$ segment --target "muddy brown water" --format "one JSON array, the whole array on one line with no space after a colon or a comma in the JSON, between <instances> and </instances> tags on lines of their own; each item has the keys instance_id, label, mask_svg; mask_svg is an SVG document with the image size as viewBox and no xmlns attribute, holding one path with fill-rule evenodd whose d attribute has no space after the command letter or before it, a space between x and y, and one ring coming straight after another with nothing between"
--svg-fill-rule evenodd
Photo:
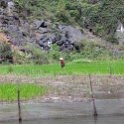
<instances>
[{"instance_id":1,"label":"muddy brown water","mask_svg":"<svg viewBox=\"0 0 124 124\"><path fill-rule=\"evenodd\" d=\"M123 124L124 122L124 99L122 98L120 99L103 99L95 100L98 113L98 117L96 118L92 117L93 113L92 101L90 100L82 102L59 102L55 103L55 102L40 103L36 103L31 101L27 103L23 103L21 104L22 112L22 123L19 123L18 120L18 112L17 105L16 103L12 104L8 104L0 105L0 124Z\"/></svg>"}]
</instances>

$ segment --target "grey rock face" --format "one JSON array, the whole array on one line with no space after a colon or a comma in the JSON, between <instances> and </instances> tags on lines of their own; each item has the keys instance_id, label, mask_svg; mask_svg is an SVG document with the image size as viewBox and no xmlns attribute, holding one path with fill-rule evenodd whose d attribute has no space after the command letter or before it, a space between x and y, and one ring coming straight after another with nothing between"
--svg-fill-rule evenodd
<instances>
[{"instance_id":1,"label":"grey rock face","mask_svg":"<svg viewBox=\"0 0 124 124\"><path fill-rule=\"evenodd\" d=\"M7 1L3 0L0 1L0 6L4 8L7 8Z\"/></svg>"},{"instance_id":2,"label":"grey rock face","mask_svg":"<svg viewBox=\"0 0 124 124\"><path fill-rule=\"evenodd\" d=\"M41 20L36 20L34 23L37 29L39 29L41 27L46 28L47 26L47 25L44 20L39 21Z\"/></svg>"},{"instance_id":3,"label":"grey rock face","mask_svg":"<svg viewBox=\"0 0 124 124\"><path fill-rule=\"evenodd\" d=\"M117 49L116 49L114 50L113 51L113 55L120 56L122 55L122 52Z\"/></svg>"},{"instance_id":4,"label":"grey rock face","mask_svg":"<svg viewBox=\"0 0 124 124\"><path fill-rule=\"evenodd\" d=\"M119 20L118 24L115 34L117 38L120 45L123 45L124 43L124 39L123 41L124 37L124 29L123 25Z\"/></svg>"},{"instance_id":5,"label":"grey rock face","mask_svg":"<svg viewBox=\"0 0 124 124\"><path fill-rule=\"evenodd\" d=\"M54 24L48 24L43 20L34 20L33 24L31 21L30 23L22 18L18 16L18 14L15 8L14 7L14 2L10 0L10 1L8 0L8 5L7 3L8 9L6 9L0 8L0 24L5 34L9 39L10 43L17 46L23 50L24 52L23 46L28 43L31 43L38 47L39 49L48 51L51 49L51 45L55 43L56 44L59 46L61 52L65 52L63 51L68 50L70 51L73 50L75 46L74 45L76 41L84 39L83 38L83 34L77 29L71 26L64 26L60 25L58 26ZM6 1L2 0L0 3L1 6L4 6L5 2ZM8 14L9 9L11 13Z\"/></svg>"},{"instance_id":6,"label":"grey rock face","mask_svg":"<svg viewBox=\"0 0 124 124\"><path fill-rule=\"evenodd\" d=\"M16 46L19 46L20 45L18 39L14 38L10 38L12 39L9 39L12 44Z\"/></svg>"},{"instance_id":7,"label":"grey rock face","mask_svg":"<svg viewBox=\"0 0 124 124\"><path fill-rule=\"evenodd\" d=\"M83 35L80 30L77 29L71 26L59 26L60 30L61 31L65 33L67 38L71 38L69 37L74 38L72 39L76 41L77 40L82 40L83 39Z\"/></svg>"},{"instance_id":8,"label":"grey rock face","mask_svg":"<svg viewBox=\"0 0 124 124\"><path fill-rule=\"evenodd\" d=\"M14 9L14 2L10 1L9 3L8 1L8 8L10 9Z\"/></svg>"},{"instance_id":9,"label":"grey rock face","mask_svg":"<svg viewBox=\"0 0 124 124\"><path fill-rule=\"evenodd\" d=\"M49 33L47 32L49 31L45 28L41 28L40 26L39 30L41 34Z\"/></svg>"}]
</instances>

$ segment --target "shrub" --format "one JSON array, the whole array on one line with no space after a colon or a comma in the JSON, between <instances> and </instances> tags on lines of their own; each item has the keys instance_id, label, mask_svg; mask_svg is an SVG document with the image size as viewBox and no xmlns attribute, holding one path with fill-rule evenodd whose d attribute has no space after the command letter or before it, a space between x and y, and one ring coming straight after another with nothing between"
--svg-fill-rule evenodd
<instances>
[{"instance_id":1,"label":"shrub","mask_svg":"<svg viewBox=\"0 0 124 124\"><path fill-rule=\"evenodd\" d=\"M110 35L106 36L106 38L109 42L118 44L118 42L117 38L113 35Z\"/></svg>"},{"instance_id":2,"label":"shrub","mask_svg":"<svg viewBox=\"0 0 124 124\"><path fill-rule=\"evenodd\" d=\"M51 49L49 52L49 58L50 58L55 61L57 60L58 61L60 57L59 45L58 47L57 44L52 44Z\"/></svg>"},{"instance_id":3,"label":"shrub","mask_svg":"<svg viewBox=\"0 0 124 124\"><path fill-rule=\"evenodd\" d=\"M12 62L13 60L13 53L11 49L11 46L10 45L5 42L7 41L0 41L0 62L3 62L1 63L6 62Z\"/></svg>"},{"instance_id":4,"label":"shrub","mask_svg":"<svg viewBox=\"0 0 124 124\"><path fill-rule=\"evenodd\" d=\"M26 59L26 63L41 64L48 64L49 62L49 58L47 52L44 51L39 49L38 47L33 44L28 43L24 48L25 50L25 55L27 55L23 57Z\"/></svg>"}]
</instances>

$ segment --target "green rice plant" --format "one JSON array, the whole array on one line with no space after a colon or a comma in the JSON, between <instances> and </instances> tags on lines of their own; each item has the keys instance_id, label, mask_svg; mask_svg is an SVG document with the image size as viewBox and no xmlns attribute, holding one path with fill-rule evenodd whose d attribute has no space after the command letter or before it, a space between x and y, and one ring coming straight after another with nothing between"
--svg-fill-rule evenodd
<instances>
[{"instance_id":1,"label":"green rice plant","mask_svg":"<svg viewBox=\"0 0 124 124\"><path fill-rule=\"evenodd\" d=\"M78 59L76 60L71 61L74 63L90 63L91 61L92 60L84 59Z\"/></svg>"},{"instance_id":2,"label":"green rice plant","mask_svg":"<svg viewBox=\"0 0 124 124\"><path fill-rule=\"evenodd\" d=\"M25 84L20 84L20 96L21 100L27 100L32 99L38 96L40 96L46 93L47 91L47 87L43 86L39 86L38 84L31 84L27 83ZM9 102L16 101L17 99L17 91L18 87L17 84L7 83L3 84L0 84L0 101L4 101Z\"/></svg>"},{"instance_id":3,"label":"green rice plant","mask_svg":"<svg viewBox=\"0 0 124 124\"><path fill-rule=\"evenodd\" d=\"M13 66L9 66L8 69L8 73L12 73L14 71L12 67Z\"/></svg>"},{"instance_id":4,"label":"green rice plant","mask_svg":"<svg viewBox=\"0 0 124 124\"><path fill-rule=\"evenodd\" d=\"M101 61L85 62L79 63L81 62L75 62L67 63L65 61L65 68L63 69L61 68L60 63L53 64L41 65L11 65L11 68L9 67L9 65L1 65L0 68L0 74L9 74L11 72L16 75L23 75L36 77L43 76L47 76L64 75L70 75L91 74L110 74L110 72L116 74L124 74L124 64L123 60L119 60L117 61ZM7 69L9 68L11 69Z\"/></svg>"}]
</instances>

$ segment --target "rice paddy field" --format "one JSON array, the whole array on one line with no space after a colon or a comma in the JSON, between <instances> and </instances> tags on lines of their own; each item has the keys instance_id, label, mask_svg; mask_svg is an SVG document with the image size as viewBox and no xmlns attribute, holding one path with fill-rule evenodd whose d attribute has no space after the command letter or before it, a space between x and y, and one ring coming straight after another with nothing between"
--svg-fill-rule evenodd
<instances>
[{"instance_id":1,"label":"rice paddy field","mask_svg":"<svg viewBox=\"0 0 124 124\"><path fill-rule=\"evenodd\" d=\"M47 76L64 75L72 75L79 74L77 75L84 74L119 74L123 75L124 73L124 61L98 61L96 62L91 62L73 63L67 63L64 69L61 68L59 62L58 64L42 65L4 65L0 66L0 74L14 74L18 75L33 76Z\"/></svg>"},{"instance_id":2,"label":"rice paddy field","mask_svg":"<svg viewBox=\"0 0 124 124\"><path fill-rule=\"evenodd\" d=\"M28 84L20 84L20 92L21 90L20 95L20 99L24 101L31 99L32 99L39 96L44 95L47 89L45 86L42 86L42 87L36 84L30 84L26 83ZM19 84L6 83L4 84L0 84L0 101L3 102L10 102L17 101L18 85Z\"/></svg>"},{"instance_id":3,"label":"rice paddy field","mask_svg":"<svg viewBox=\"0 0 124 124\"><path fill-rule=\"evenodd\" d=\"M51 99L52 96L59 96L69 100L69 98L72 98L76 94L83 99L82 96L85 97L90 96L89 79L88 75L91 74L91 79L93 83L96 92L111 92L116 93L120 91L123 92L124 88L124 84L123 82L124 78L123 73L124 75L124 63L121 59L121 61L105 61L83 62L76 62L66 63L65 68L61 68L60 63L56 64L42 65L1 65L0 68L0 101L5 102L10 102L17 101L17 86L19 82L20 84L20 96L22 101L34 99L42 99L42 96L48 97ZM67 96L72 96L72 97L67 98L69 97Z\"/></svg>"}]
</instances>

